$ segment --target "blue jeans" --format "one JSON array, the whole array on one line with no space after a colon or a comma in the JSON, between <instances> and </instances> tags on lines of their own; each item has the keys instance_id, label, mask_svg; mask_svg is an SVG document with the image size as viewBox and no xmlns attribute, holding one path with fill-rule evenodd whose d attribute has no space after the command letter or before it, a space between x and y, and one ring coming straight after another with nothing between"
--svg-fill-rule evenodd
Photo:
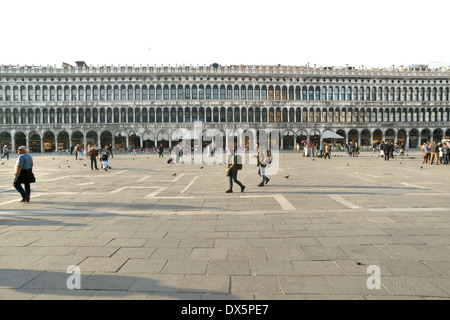
<instances>
[{"instance_id":1,"label":"blue jeans","mask_svg":"<svg viewBox=\"0 0 450 320\"><path fill-rule=\"evenodd\" d=\"M261 184L262 183L264 184L268 179L265 175L265 167L267 166L259 165L258 168L258 176L259 174L262 178Z\"/></svg>"},{"instance_id":2,"label":"blue jeans","mask_svg":"<svg viewBox=\"0 0 450 320\"><path fill-rule=\"evenodd\" d=\"M22 198L25 198L30 196L31 192L30 183L22 182L18 181L14 181L13 185L17 191L21 194ZM22 187L22 183L24 184L25 190Z\"/></svg>"}]
</instances>

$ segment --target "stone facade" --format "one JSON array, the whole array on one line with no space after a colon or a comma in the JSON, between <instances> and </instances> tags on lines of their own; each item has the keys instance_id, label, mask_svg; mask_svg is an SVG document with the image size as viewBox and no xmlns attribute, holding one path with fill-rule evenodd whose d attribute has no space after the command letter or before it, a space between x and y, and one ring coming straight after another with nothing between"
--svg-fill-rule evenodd
<instances>
[{"instance_id":1,"label":"stone facade","mask_svg":"<svg viewBox=\"0 0 450 320\"><path fill-rule=\"evenodd\" d=\"M181 129L193 130L195 121L203 122L204 135L214 137L229 130L242 131L249 129L280 129L282 149L294 149L295 143L307 139L322 142L324 130L330 130L344 137L341 142L357 141L361 145L370 145L377 141L392 141L415 149L425 141L439 140L450 137L450 74L449 70L375 69L290 67L286 66L160 66L117 66L89 67L85 65L74 67L64 63L62 68L26 66L0 66L0 144L8 144L14 151L20 145L27 145L31 152L47 152L72 148L75 143L104 145L111 144L118 148L150 148L162 144L168 147L180 140Z\"/></svg>"}]
</instances>

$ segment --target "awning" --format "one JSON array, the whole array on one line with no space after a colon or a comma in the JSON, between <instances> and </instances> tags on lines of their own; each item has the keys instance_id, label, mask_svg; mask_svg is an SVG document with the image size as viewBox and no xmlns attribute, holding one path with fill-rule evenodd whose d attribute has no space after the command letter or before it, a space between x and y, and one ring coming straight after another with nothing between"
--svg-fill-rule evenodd
<instances>
[{"instance_id":1,"label":"awning","mask_svg":"<svg viewBox=\"0 0 450 320\"><path fill-rule=\"evenodd\" d=\"M323 139L342 139L345 138L337 134L332 131L328 130L324 131L324 132L322 136Z\"/></svg>"}]
</instances>

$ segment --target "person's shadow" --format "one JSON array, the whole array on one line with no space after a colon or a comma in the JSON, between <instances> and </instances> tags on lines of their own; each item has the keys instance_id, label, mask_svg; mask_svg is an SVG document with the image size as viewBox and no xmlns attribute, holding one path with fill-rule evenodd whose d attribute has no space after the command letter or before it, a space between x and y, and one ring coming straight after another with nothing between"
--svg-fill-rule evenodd
<instances>
[{"instance_id":1,"label":"person's shadow","mask_svg":"<svg viewBox=\"0 0 450 320\"><path fill-rule=\"evenodd\" d=\"M216 292L206 289L198 289L180 288L184 275L155 274L153 279L148 275L138 275L134 276L115 274L104 274L92 273L84 274L76 268L68 269L67 273L54 271L32 270L20 270L0 268L0 288L8 288L13 290L0 290L0 300L50 299L67 299L71 300L80 299L132 299L143 300L147 299L160 300L174 299L185 300L203 300L213 299L234 300L239 299L231 294L222 292Z\"/></svg>"}]
</instances>

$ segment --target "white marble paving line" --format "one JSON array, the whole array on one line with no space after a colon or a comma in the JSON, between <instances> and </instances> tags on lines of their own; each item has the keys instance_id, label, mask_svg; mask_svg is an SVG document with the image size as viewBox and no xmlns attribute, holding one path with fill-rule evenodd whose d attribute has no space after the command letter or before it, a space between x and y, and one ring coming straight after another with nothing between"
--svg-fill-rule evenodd
<instances>
[{"instance_id":1,"label":"white marble paving line","mask_svg":"<svg viewBox=\"0 0 450 320\"><path fill-rule=\"evenodd\" d=\"M337 202L342 204L352 209L360 209L361 207L345 199L338 195L328 194L329 197Z\"/></svg>"},{"instance_id":2,"label":"white marble paving line","mask_svg":"<svg viewBox=\"0 0 450 320\"><path fill-rule=\"evenodd\" d=\"M190 182L180 193L183 193L187 191L192 185L198 177L198 175L194 177Z\"/></svg>"}]
</instances>

